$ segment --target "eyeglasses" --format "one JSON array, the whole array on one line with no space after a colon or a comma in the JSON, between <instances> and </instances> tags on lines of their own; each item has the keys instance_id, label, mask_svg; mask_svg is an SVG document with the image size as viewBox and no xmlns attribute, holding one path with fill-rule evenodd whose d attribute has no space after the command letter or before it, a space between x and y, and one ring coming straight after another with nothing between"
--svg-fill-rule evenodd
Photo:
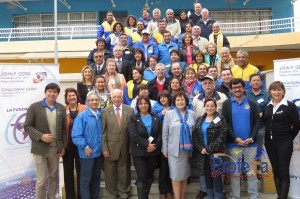
<instances>
[{"instance_id":1,"label":"eyeglasses","mask_svg":"<svg viewBox=\"0 0 300 199\"><path fill-rule=\"evenodd\" d=\"M94 58L99 58L104 57L100 55L98 56L94 56Z\"/></svg>"},{"instance_id":2,"label":"eyeglasses","mask_svg":"<svg viewBox=\"0 0 300 199\"><path fill-rule=\"evenodd\" d=\"M240 86L236 86L238 87L233 87L230 89L235 90L240 90L244 87Z\"/></svg>"}]
</instances>

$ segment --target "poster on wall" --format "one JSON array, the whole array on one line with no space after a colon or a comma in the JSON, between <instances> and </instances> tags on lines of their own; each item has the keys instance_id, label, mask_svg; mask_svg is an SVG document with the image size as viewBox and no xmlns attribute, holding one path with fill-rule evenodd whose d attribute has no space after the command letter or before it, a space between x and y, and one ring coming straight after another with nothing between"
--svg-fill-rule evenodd
<instances>
[{"instance_id":1,"label":"poster on wall","mask_svg":"<svg viewBox=\"0 0 300 199\"><path fill-rule=\"evenodd\" d=\"M59 70L59 66L54 64L4 64L0 63L0 136L0 198L34 198L35 186L35 173L32 155L30 152L31 144L30 138L24 130L24 124L27 108L34 102L42 100L44 97L44 89L47 84L53 82L58 84Z\"/></svg>"},{"instance_id":2,"label":"poster on wall","mask_svg":"<svg viewBox=\"0 0 300 199\"><path fill-rule=\"evenodd\" d=\"M296 58L294 59L274 60L274 81L278 80L283 82L285 86L286 90L285 98L293 103L297 106L299 115L300 117L300 62L300 58ZM290 187L289 196L293 198L300 198L300 188L299 190L300 184L300 135L299 132L293 142L293 153L290 166Z\"/></svg>"}]
</instances>

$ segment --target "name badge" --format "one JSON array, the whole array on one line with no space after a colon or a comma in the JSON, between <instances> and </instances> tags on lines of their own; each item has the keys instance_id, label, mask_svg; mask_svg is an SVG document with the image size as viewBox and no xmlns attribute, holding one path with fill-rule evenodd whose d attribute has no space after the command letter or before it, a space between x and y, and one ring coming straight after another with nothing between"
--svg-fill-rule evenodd
<instances>
[{"instance_id":1,"label":"name badge","mask_svg":"<svg viewBox=\"0 0 300 199\"><path fill-rule=\"evenodd\" d=\"M260 99L258 99L257 102L260 103L264 102L264 99L262 98Z\"/></svg>"},{"instance_id":2,"label":"name badge","mask_svg":"<svg viewBox=\"0 0 300 199\"><path fill-rule=\"evenodd\" d=\"M151 53L149 54L153 53L153 47L151 47L148 49L148 53Z\"/></svg>"},{"instance_id":3,"label":"name badge","mask_svg":"<svg viewBox=\"0 0 300 199\"><path fill-rule=\"evenodd\" d=\"M129 51L125 51L125 54L131 54L131 52Z\"/></svg>"},{"instance_id":4,"label":"name badge","mask_svg":"<svg viewBox=\"0 0 300 199\"><path fill-rule=\"evenodd\" d=\"M212 121L216 124L221 120L219 117L217 117Z\"/></svg>"},{"instance_id":5,"label":"name badge","mask_svg":"<svg viewBox=\"0 0 300 199\"><path fill-rule=\"evenodd\" d=\"M67 115L70 114L70 110L66 110L66 113Z\"/></svg>"}]
</instances>

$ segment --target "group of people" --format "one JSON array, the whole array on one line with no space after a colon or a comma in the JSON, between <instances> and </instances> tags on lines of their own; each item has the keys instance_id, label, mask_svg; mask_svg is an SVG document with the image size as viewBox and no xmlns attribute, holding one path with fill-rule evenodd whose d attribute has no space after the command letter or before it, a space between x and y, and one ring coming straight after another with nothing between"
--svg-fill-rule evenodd
<instances>
[{"instance_id":1,"label":"group of people","mask_svg":"<svg viewBox=\"0 0 300 199\"><path fill-rule=\"evenodd\" d=\"M258 69L249 63L247 50L237 50L236 61L231 57L227 38L220 33L219 24L208 18L208 9L202 9L198 2L193 13L188 20L185 12L180 13L181 20L174 19L174 12L169 8L166 13L166 19L161 19L159 8L153 10L153 19L150 19L148 10L143 9L142 16L138 21L133 15L128 17L126 27L115 21L112 12L107 13L107 21L102 24L98 33L97 48L90 52L87 65L82 68L82 79L77 85L77 89L68 87L65 91L65 106L56 102L60 89L57 84L51 83L46 86L44 99L31 105L28 109L24 127L31 138L37 177L36 188L36 199L46 199L46 182L48 177L48 187L47 198L54 198L57 186L57 168L59 156L63 158L66 198L99 199L101 170L104 170L106 194L108 198L128 198L131 184L131 156L133 161L137 175L136 183L138 198L147 199L153 182L153 172L159 166L159 188L160 198L170 198L181 199L185 198L192 165L199 175L200 190L196 198L224 198L224 177L229 175L221 169L215 169L212 161L215 154L227 154L233 162L247 162L250 166L241 173L239 168L232 173L230 197L240 199L240 175L247 174L249 198L259 198L257 176L252 173L257 170L252 162L261 160L257 155L257 148L261 148L265 145L273 170L278 198L287 198L289 187L289 166L293 148L292 143L300 128L297 109L295 105L285 99L285 87L281 81L272 82L267 92L263 86L263 81ZM74 184L74 167L77 174L77 196ZM211 28L212 33L202 27ZM202 31L207 38L201 36ZM181 34L184 29L186 33Z\"/></svg>"}]
</instances>

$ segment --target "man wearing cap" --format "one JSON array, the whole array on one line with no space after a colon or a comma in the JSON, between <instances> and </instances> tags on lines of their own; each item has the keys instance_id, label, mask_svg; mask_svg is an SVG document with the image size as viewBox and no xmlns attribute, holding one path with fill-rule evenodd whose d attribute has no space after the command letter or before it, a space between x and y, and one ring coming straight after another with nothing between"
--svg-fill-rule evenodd
<instances>
[{"instance_id":1,"label":"man wearing cap","mask_svg":"<svg viewBox=\"0 0 300 199\"><path fill-rule=\"evenodd\" d=\"M166 19L167 25L166 30L170 31L172 35L172 37L173 35L176 43L181 33L181 28L179 20L175 19L174 16L174 11L172 9L168 9L166 12Z\"/></svg>"},{"instance_id":2,"label":"man wearing cap","mask_svg":"<svg viewBox=\"0 0 300 199\"><path fill-rule=\"evenodd\" d=\"M154 41L150 40L151 36L149 31L145 29L145 30L142 31L142 41L138 42L136 42L133 46L134 50L136 48L140 48L144 53L146 60L149 56L154 55L157 57L158 57L158 47Z\"/></svg>"},{"instance_id":3,"label":"man wearing cap","mask_svg":"<svg viewBox=\"0 0 300 199\"><path fill-rule=\"evenodd\" d=\"M104 75L106 71L105 61L104 60L104 56L103 52L100 52L98 51L94 53L94 60L95 62L89 65L93 70L94 74L94 76L99 75Z\"/></svg>"},{"instance_id":4,"label":"man wearing cap","mask_svg":"<svg viewBox=\"0 0 300 199\"><path fill-rule=\"evenodd\" d=\"M214 78L211 76L208 75L204 76L201 83L202 83L202 88L203 92L195 96L193 100L193 107L196 114L196 118L203 116L205 112L204 103L206 99L215 99L217 103L217 110L220 114L221 113L221 109L224 101L228 99L227 98L225 94L219 92L214 90ZM203 198L207 195L206 192L205 179L204 175L199 177L199 181L200 179L200 190L197 196L198 199Z\"/></svg>"}]
</instances>

